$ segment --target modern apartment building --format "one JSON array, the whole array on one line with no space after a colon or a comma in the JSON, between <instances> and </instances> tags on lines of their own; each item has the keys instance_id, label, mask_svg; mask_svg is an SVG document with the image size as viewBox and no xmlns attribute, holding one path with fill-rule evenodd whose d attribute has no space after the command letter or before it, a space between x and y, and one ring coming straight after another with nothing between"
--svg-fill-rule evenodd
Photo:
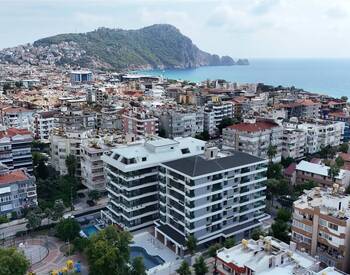
<instances>
[{"instance_id":1,"label":"modern apartment building","mask_svg":"<svg viewBox=\"0 0 350 275\"><path fill-rule=\"evenodd\" d=\"M203 132L204 114L202 108L188 108L190 109L176 110L169 110L164 112L159 115L159 127L165 131L165 136L169 138L184 137L190 137Z\"/></svg>"},{"instance_id":2,"label":"modern apartment building","mask_svg":"<svg viewBox=\"0 0 350 275\"><path fill-rule=\"evenodd\" d=\"M332 187L336 183L341 187L345 188L349 185L350 181L350 171L346 170L340 169L339 174L333 180L329 175L329 167L323 164L312 163L305 161L301 161L296 167L296 184L304 183L306 181L312 181L323 187Z\"/></svg>"},{"instance_id":3,"label":"modern apartment building","mask_svg":"<svg viewBox=\"0 0 350 275\"><path fill-rule=\"evenodd\" d=\"M323 190L317 187L311 190L306 191L298 200L294 202L293 207L292 241L296 243L299 250L304 251L314 256L318 256L320 261L329 266L334 266L349 274L350 270L350 248L349 244L350 240L350 196L342 194L342 190L336 184L332 190L331 188Z\"/></svg>"},{"instance_id":4,"label":"modern apartment building","mask_svg":"<svg viewBox=\"0 0 350 275\"><path fill-rule=\"evenodd\" d=\"M282 149L282 144L283 128L275 122L265 119L258 120L254 119L245 119L243 123L236 124L223 129L223 145L227 147L232 148L235 150L240 151L262 158L268 158L267 153L268 149L270 145L276 147L277 152L273 160L275 162L281 161Z\"/></svg>"},{"instance_id":5,"label":"modern apartment building","mask_svg":"<svg viewBox=\"0 0 350 275\"><path fill-rule=\"evenodd\" d=\"M160 163L184 158L188 156L198 155L204 152L205 142L190 137L184 138L177 138L173 140L156 137L145 141L139 144L122 146L112 150L112 152L102 156L105 166L107 177L107 189L110 200L106 211L102 211L102 215L109 221L131 231L152 225L159 217L159 183L158 176Z\"/></svg>"},{"instance_id":6,"label":"modern apartment building","mask_svg":"<svg viewBox=\"0 0 350 275\"><path fill-rule=\"evenodd\" d=\"M160 219L156 223L155 234L157 238L180 255L186 254L186 239L192 234L197 240L197 244L202 247L220 239L234 236L236 240L249 236L252 230L262 225L262 220L268 216L264 213L265 205L265 200L267 160L263 159L241 152L235 151L219 152L217 148L207 148L204 154L162 163L159 170L159 176L160 188L159 192L160 208Z\"/></svg>"},{"instance_id":7,"label":"modern apartment building","mask_svg":"<svg viewBox=\"0 0 350 275\"><path fill-rule=\"evenodd\" d=\"M0 214L1 216L5 215L10 217L12 212L16 212L20 215L24 208L33 207L37 205L37 197L35 179L24 169L9 170L7 166L0 163Z\"/></svg>"},{"instance_id":8,"label":"modern apartment building","mask_svg":"<svg viewBox=\"0 0 350 275\"><path fill-rule=\"evenodd\" d=\"M146 111L140 108L135 107L131 110L130 110L123 114L122 119L124 132L127 134L132 134L144 136L148 136L157 135L158 133L158 118L146 113Z\"/></svg>"},{"instance_id":9,"label":"modern apartment building","mask_svg":"<svg viewBox=\"0 0 350 275\"><path fill-rule=\"evenodd\" d=\"M226 275L238 274L243 275L297 275L346 275L333 267L322 268L318 259L295 249L295 243L286 244L272 237L265 237L256 241L251 239L249 240L242 240L242 242L233 247L228 249L224 248L220 249L217 253L217 263L219 274Z\"/></svg>"},{"instance_id":10,"label":"modern apartment building","mask_svg":"<svg viewBox=\"0 0 350 275\"><path fill-rule=\"evenodd\" d=\"M71 84L75 85L78 84L88 84L92 82L93 80L93 75L91 71L72 71L71 70L70 75Z\"/></svg>"},{"instance_id":11,"label":"modern apartment building","mask_svg":"<svg viewBox=\"0 0 350 275\"><path fill-rule=\"evenodd\" d=\"M208 131L209 135L213 136L217 134L217 130L223 118L226 117L232 118L234 114L234 106L232 102L223 102L220 101L216 102L211 102L207 104L206 105L204 111L204 131Z\"/></svg>"},{"instance_id":12,"label":"modern apartment building","mask_svg":"<svg viewBox=\"0 0 350 275\"><path fill-rule=\"evenodd\" d=\"M31 132L25 129L20 129L10 128L4 131L0 131L0 162L4 164L11 170L25 168L31 175L33 171L33 165L31 149L31 144L33 140Z\"/></svg>"},{"instance_id":13,"label":"modern apartment building","mask_svg":"<svg viewBox=\"0 0 350 275\"><path fill-rule=\"evenodd\" d=\"M35 139L39 139L43 142L49 141L51 131L57 126L58 118L54 117L60 113L57 111L45 111L43 112L39 112L35 114L34 113L34 118L32 124L32 128L33 134Z\"/></svg>"},{"instance_id":14,"label":"modern apartment building","mask_svg":"<svg viewBox=\"0 0 350 275\"><path fill-rule=\"evenodd\" d=\"M283 158L287 158L289 157L295 159L300 159L304 157L306 152L306 147L305 149L306 141L306 133L303 131L299 129L290 128L286 127L283 127L282 142L282 156Z\"/></svg>"}]
</instances>

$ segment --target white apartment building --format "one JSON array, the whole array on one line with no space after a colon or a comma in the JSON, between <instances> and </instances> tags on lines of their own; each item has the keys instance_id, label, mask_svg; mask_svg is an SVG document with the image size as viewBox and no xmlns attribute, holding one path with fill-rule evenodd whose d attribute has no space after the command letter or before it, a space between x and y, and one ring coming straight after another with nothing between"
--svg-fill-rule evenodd
<instances>
[{"instance_id":1,"label":"white apartment building","mask_svg":"<svg viewBox=\"0 0 350 275\"><path fill-rule=\"evenodd\" d=\"M303 123L289 123L287 127L298 129L304 131L306 134L306 152L311 154L321 151L322 147L331 146L339 146L342 142L344 136L345 122L339 122L319 120L315 120L315 122Z\"/></svg>"},{"instance_id":2,"label":"white apartment building","mask_svg":"<svg viewBox=\"0 0 350 275\"><path fill-rule=\"evenodd\" d=\"M7 107L2 109L0 113L2 122L3 125L9 128L13 128L24 129L30 130L32 125L33 117L33 113L34 115L35 111L20 107Z\"/></svg>"},{"instance_id":3,"label":"white apartment building","mask_svg":"<svg viewBox=\"0 0 350 275\"><path fill-rule=\"evenodd\" d=\"M122 146L112 150L111 154L106 154L102 156L105 166L107 177L107 189L110 200L107 206L107 210L101 212L107 221L111 222L131 231L152 225L159 217L159 188L158 171L160 163L173 160L181 159L186 157L200 154L204 152L205 142L190 137L184 138L177 138L173 140L156 137L147 140L140 144Z\"/></svg>"},{"instance_id":4,"label":"white apartment building","mask_svg":"<svg viewBox=\"0 0 350 275\"><path fill-rule=\"evenodd\" d=\"M58 119L54 116L59 114L59 112L57 111L47 111L43 112L39 112L35 114L34 113L34 118L32 124L32 131L35 139L39 139L43 142L49 141L50 135L50 134L54 128L58 125Z\"/></svg>"},{"instance_id":5,"label":"white apartment building","mask_svg":"<svg viewBox=\"0 0 350 275\"><path fill-rule=\"evenodd\" d=\"M290 128L286 127L283 127L282 144L282 156L283 158L287 158L289 157L295 159L300 159L304 157L306 152L306 133L303 131L299 129Z\"/></svg>"},{"instance_id":6,"label":"white apartment building","mask_svg":"<svg viewBox=\"0 0 350 275\"><path fill-rule=\"evenodd\" d=\"M162 163L159 171L160 191L160 219L156 223L155 234L158 239L173 250L179 255L183 255L187 253L186 241L189 235L193 235L197 240L198 246L204 247L211 242L218 241L222 238L234 237L238 240L250 236L252 230L262 225L262 220L269 217L264 213L265 205L265 200L267 160L263 159L239 151L220 151L215 148L207 148L204 154Z\"/></svg>"},{"instance_id":7,"label":"white apartment building","mask_svg":"<svg viewBox=\"0 0 350 275\"><path fill-rule=\"evenodd\" d=\"M259 120L253 119L245 119L243 123L236 124L223 129L223 144L225 147L232 148L235 150L240 151L259 157L266 159L268 158L267 152L270 145L275 146L277 152L273 160L274 162L278 162L281 160L282 150L282 142L283 128L279 125L271 120L263 119Z\"/></svg>"},{"instance_id":8,"label":"white apartment building","mask_svg":"<svg viewBox=\"0 0 350 275\"><path fill-rule=\"evenodd\" d=\"M213 136L217 134L217 130L223 118L226 117L232 118L234 114L234 106L232 102L212 102L207 104L204 110L204 130L208 132L210 136Z\"/></svg>"},{"instance_id":9,"label":"white apartment building","mask_svg":"<svg viewBox=\"0 0 350 275\"><path fill-rule=\"evenodd\" d=\"M226 275L284 275L346 275L333 267L321 267L319 260L305 253L295 250L295 243L291 242L290 245L268 236L260 239L256 241L251 239L249 240L242 240L242 242L229 249L223 248L217 251L217 263L219 274Z\"/></svg>"},{"instance_id":10,"label":"white apartment building","mask_svg":"<svg viewBox=\"0 0 350 275\"><path fill-rule=\"evenodd\" d=\"M304 251L314 256L318 256L321 262L329 266L337 267L348 274L350 271L350 248L349 244L350 240L350 196L342 194L344 190L336 185L332 188L322 190L318 187L311 190L307 190L293 205L292 241L297 244L297 249Z\"/></svg>"},{"instance_id":11,"label":"white apartment building","mask_svg":"<svg viewBox=\"0 0 350 275\"><path fill-rule=\"evenodd\" d=\"M128 111L122 115L122 123L125 134L132 134L144 136L148 136L157 135L158 131L158 118L151 115L144 110L140 108L134 107L133 109Z\"/></svg>"}]
</instances>

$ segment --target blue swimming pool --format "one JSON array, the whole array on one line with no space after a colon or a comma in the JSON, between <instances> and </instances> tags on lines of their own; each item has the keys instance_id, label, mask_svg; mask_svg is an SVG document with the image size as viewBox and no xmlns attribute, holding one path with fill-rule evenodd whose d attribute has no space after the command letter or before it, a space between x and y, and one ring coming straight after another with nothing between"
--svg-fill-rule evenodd
<instances>
[{"instance_id":1,"label":"blue swimming pool","mask_svg":"<svg viewBox=\"0 0 350 275\"><path fill-rule=\"evenodd\" d=\"M88 226L82 229L82 230L87 237L89 237L97 233L98 232L98 228L96 226L92 225L91 225L89 226Z\"/></svg>"},{"instance_id":2,"label":"blue swimming pool","mask_svg":"<svg viewBox=\"0 0 350 275\"><path fill-rule=\"evenodd\" d=\"M165 261L159 256L158 255L156 256L149 255L145 249L141 247L135 246L131 246L130 249L130 255L131 259L135 258L136 257L142 257L144 261L144 264L147 270L148 270L156 266L163 264Z\"/></svg>"}]
</instances>

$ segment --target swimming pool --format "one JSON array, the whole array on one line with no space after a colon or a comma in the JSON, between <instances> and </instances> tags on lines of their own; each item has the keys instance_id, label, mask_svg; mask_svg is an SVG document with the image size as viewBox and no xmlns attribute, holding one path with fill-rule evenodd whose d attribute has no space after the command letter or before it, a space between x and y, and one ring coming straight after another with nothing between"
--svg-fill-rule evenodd
<instances>
[{"instance_id":1,"label":"swimming pool","mask_svg":"<svg viewBox=\"0 0 350 275\"><path fill-rule=\"evenodd\" d=\"M142 257L146 268L148 270L156 266L163 264L165 261L159 256L158 255L156 256L149 255L145 249L141 247L135 246L131 246L130 249L130 256L131 260L135 258L136 257Z\"/></svg>"},{"instance_id":2,"label":"swimming pool","mask_svg":"<svg viewBox=\"0 0 350 275\"><path fill-rule=\"evenodd\" d=\"M97 227L93 225L89 225L91 226L88 226L82 229L83 233L88 237L89 237L95 234L99 231Z\"/></svg>"}]
</instances>

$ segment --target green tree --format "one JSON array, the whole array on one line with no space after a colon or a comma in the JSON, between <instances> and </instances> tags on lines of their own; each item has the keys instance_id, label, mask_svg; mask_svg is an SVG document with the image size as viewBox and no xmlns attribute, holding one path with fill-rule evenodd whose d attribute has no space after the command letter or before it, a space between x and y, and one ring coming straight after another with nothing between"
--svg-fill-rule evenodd
<instances>
[{"instance_id":1,"label":"green tree","mask_svg":"<svg viewBox=\"0 0 350 275\"><path fill-rule=\"evenodd\" d=\"M340 167L344 166L345 162L343 158L341 156L337 156L339 157L336 157L335 161L336 165L340 168Z\"/></svg>"},{"instance_id":2,"label":"green tree","mask_svg":"<svg viewBox=\"0 0 350 275\"><path fill-rule=\"evenodd\" d=\"M269 159L269 161L271 164L273 159L277 154L277 146L272 145L270 144L267 150L267 155Z\"/></svg>"},{"instance_id":3,"label":"green tree","mask_svg":"<svg viewBox=\"0 0 350 275\"><path fill-rule=\"evenodd\" d=\"M164 128L159 128L158 136L159 135L161 137L165 138L166 136L166 132Z\"/></svg>"},{"instance_id":4,"label":"green tree","mask_svg":"<svg viewBox=\"0 0 350 275\"><path fill-rule=\"evenodd\" d=\"M283 168L281 164L277 163L272 163L270 162L268 166L267 173L267 178L270 179L274 178L275 179L281 179L283 177L282 174L282 168Z\"/></svg>"},{"instance_id":5,"label":"green tree","mask_svg":"<svg viewBox=\"0 0 350 275\"><path fill-rule=\"evenodd\" d=\"M208 141L210 139L210 135L209 135L208 131L203 131L202 133L198 134L195 135L195 138L198 139L205 141Z\"/></svg>"},{"instance_id":6,"label":"green tree","mask_svg":"<svg viewBox=\"0 0 350 275\"><path fill-rule=\"evenodd\" d=\"M208 273L208 268L203 257L201 256L197 258L196 258L195 262L193 266L196 275L204 275Z\"/></svg>"},{"instance_id":7,"label":"green tree","mask_svg":"<svg viewBox=\"0 0 350 275\"><path fill-rule=\"evenodd\" d=\"M130 275L147 275L146 269L144 264L143 259L142 257L135 257L132 262L132 265Z\"/></svg>"},{"instance_id":8,"label":"green tree","mask_svg":"<svg viewBox=\"0 0 350 275\"><path fill-rule=\"evenodd\" d=\"M185 261L182 261L181 265L180 266L176 271L179 275L191 275L192 273L190 269L190 268L189 264Z\"/></svg>"},{"instance_id":9,"label":"green tree","mask_svg":"<svg viewBox=\"0 0 350 275\"><path fill-rule=\"evenodd\" d=\"M24 255L24 254L18 251L14 248L0 248L0 275L8 275L12 274L19 275L25 275L30 265L29 261L27 259Z\"/></svg>"},{"instance_id":10,"label":"green tree","mask_svg":"<svg viewBox=\"0 0 350 275\"><path fill-rule=\"evenodd\" d=\"M56 221L62 218L65 210L65 208L64 204L62 200L56 200L53 207L52 212L52 217L51 215L52 220Z\"/></svg>"},{"instance_id":11,"label":"green tree","mask_svg":"<svg viewBox=\"0 0 350 275\"><path fill-rule=\"evenodd\" d=\"M348 153L349 147L349 143L343 143L339 146L339 150L344 153Z\"/></svg>"},{"instance_id":12,"label":"green tree","mask_svg":"<svg viewBox=\"0 0 350 275\"><path fill-rule=\"evenodd\" d=\"M81 236L77 237L76 237L73 242L74 248L75 250L80 252L84 252L87 247L88 247L90 243L90 239L83 237L79 237Z\"/></svg>"},{"instance_id":13,"label":"green tree","mask_svg":"<svg viewBox=\"0 0 350 275\"><path fill-rule=\"evenodd\" d=\"M217 267L217 252L221 247L222 246L218 243L211 245L208 250L208 252L209 256L214 258L214 275L217 274L218 274Z\"/></svg>"},{"instance_id":14,"label":"green tree","mask_svg":"<svg viewBox=\"0 0 350 275\"><path fill-rule=\"evenodd\" d=\"M68 174L69 176L74 177L75 175L77 164L77 162L75 156L71 155L68 155L66 158L65 163L67 168Z\"/></svg>"},{"instance_id":15,"label":"green tree","mask_svg":"<svg viewBox=\"0 0 350 275\"><path fill-rule=\"evenodd\" d=\"M289 157L285 158L282 158L281 163L284 168L286 168L291 164L295 162L295 160L293 158Z\"/></svg>"},{"instance_id":16,"label":"green tree","mask_svg":"<svg viewBox=\"0 0 350 275\"><path fill-rule=\"evenodd\" d=\"M91 237L91 240L86 250L86 255L88 260L89 266L89 275L95 275L106 274L113 275L128 274L130 269L129 256L130 258L130 250L129 246L131 242L131 235L126 231L119 231L113 226L109 226Z\"/></svg>"},{"instance_id":17,"label":"green tree","mask_svg":"<svg viewBox=\"0 0 350 275\"><path fill-rule=\"evenodd\" d=\"M275 197L280 196L286 195L290 193L290 187L287 181L283 180L280 180L272 178L267 180L267 193L271 200L272 205L273 205L275 198Z\"/></svg>"},{"instance_id":18,"label":"green tree","mask_svg":"<svg viewBox=\"0 0 350 275\"><path fill-rule=\"evenodd\" d=\"M253 230L251 236L252 239L256 241L260 239L260 236L264 236L266 235L264 231L262 230L260 229L262 228L257 228Z\"/></svg>"},{"instance_id":19,"label":"green tree","mask_svg":"<svg viewBox=\"0 0 350 275\"><path fill-rule=\"evenodd\" d=\"M289 222L291 219L291 212L288 210L284 208L280 208L279 210L278 208L277 215L276 219L279 220L283 221L284 222Z\"/></svg>"},{"instance_id":20,"label":"green tree","mask_svg":"<svg viewBox=\"0 0 350 275\"><path fill-rule=\"evenodd\" d=\"M328 169L328 175L335 183L336 177L338 177L340 172L340 168L336 165L338 164L332 164Z\"/></svg>"},{"instance_id":21,"label":"green tree","mask_svg":"<svg viewBox=\"0 0 350 275\"><path fill-rule=\"evenodd\" d=\"M56 230L56 234L58 238L64 241L73 241L77 236L78 238L80 230L80 226L79 224L75 219L71 218L66 218L68 219L63 219L59 221L55 228Z\"/></svg>"},{"instance_id":22,"label":"green tree","mask_svg":"<svg viewBox=\"0 0 350 275\"><path fill-rule=\"evenodd\" d=\"M293 195L294 197L298 197L302 194L304 190L311 190L313 188L318 186L314 181L308 180L310 181L305 181L304 183L298 184L294 186Z\"/></svg>"},{"instance_id":23,"label":"green tree","mask_svg":"<svg viewBox=\"0 0 350 275\"><path fill-rule=\"evenodd\" d=\"M193 255L195 252L197 248L197 240L193 235L189 235L187 238L186 244L187 248L191 255Z\"/></svg>"},{"instance_id":24,"label":"green tree","mask_svg":"<svg viewBox=\"0 0 350 275\"><path fill-rule=\"evenodd\" d=\"M281 220L277 220L271 225L272 235L272 236L286 243L289 243L289 227L287 223Z\"/></svg>"},{"instance_id":25,"label":"green tree","mask_svg":"<svg viewBox=\"0 0 350 275\"><path fill-rule=\"evenodd\" d=\"M341 96L341 98L339 98L343 101L347 101L346 102L348 101L348 97L346 96Z\"/></svg>"},{"instance_id":26,"label":"green tree","mask_svg":"<svg viewBox=\"0 0 350 275\"><path fill-rule=\"evenodd\" d=\"M91 190L88 194L89 199L92 199L90 200L95 201L99 199L100 197L100 193L96 190Z\"/></svg>"},{"instance_id":27,"label":"green tree","mask_svg":"<svg viewBox=\"0 0 350 275\"><path fill-rule=\"evenodd\" d=\"M6 216L0 216L0 224L6 223L10 221L9 220Z\"/></svg>"},{"instance_id":28,"label":"green tree","mask_svg":"<svg viewBox=\"0 0 350 275\"><path fill-rule=\"evenodd\" d=\"M36 229L41 225L42 219L42 214L40 209L33 209L28 212L26 216L27 222L27 223L26 227L31 230L35 230Z\"/></svg>"},{"instance_id":29,"label":"green tree","mask_svg":"<svg viewBox=\"0 0 350 275\"><path fill-rule=\"evenodd\" d=\"M46 164L44 159L40 159L37 166L35 166L34 171L35 176L38 178L43 179L47 179L49 176L49 170Z\"/></svg>"},{"instance_id":30,"label":"green tree","mask_svg":"<svg viewBox=\"0 0 350 275\"><path fill-rule=\"evenodd\" d=\"M229 248L233 247L235 245L235 241L234 237L228 237L230 238L226 238L224 242L224 247L228 249Z\"/></svg>"}]
</instances>

